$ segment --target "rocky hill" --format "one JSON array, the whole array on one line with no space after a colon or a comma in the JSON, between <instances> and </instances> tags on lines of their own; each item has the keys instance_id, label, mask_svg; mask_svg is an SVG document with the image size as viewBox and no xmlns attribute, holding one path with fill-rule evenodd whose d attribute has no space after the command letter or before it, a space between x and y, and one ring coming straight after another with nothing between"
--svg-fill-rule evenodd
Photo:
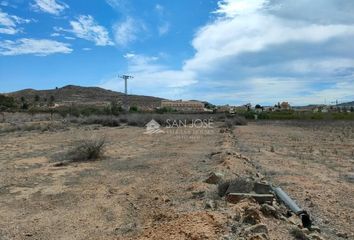
<instances>
[{"instance_id":1,"label":"rocky hill","mask_svg":"<svg viewBox=\"0 0 354 240\"><path fill-rule=\"evenodd\" d=\"M7 96L11 96L18 102L25 101L29 103L33 103L38 102L38 104L42 104L52 102L59 106L80 105L85 105L100 106L105 105L113 101L123 103L125 95L122 93L104 89L97 87L85 87L70 85L64 87L48 90L42 90L26 89L6 94ZM128 95L126 100L130 106L145 107L155 107L159 106L162 99L160 98L147 96L133 95Z\"/></svg>"},{"instance_id":2,"label":"rocky hill","mask_svg":"<svg viewBox=\"0 0 354 240\"><path fill-rule=\"evenodd\" d=\"M350 102L348 102L339 104L336 106L345 107L350 107L354 106L354 101Z\"/></svg>"}]
</instances>

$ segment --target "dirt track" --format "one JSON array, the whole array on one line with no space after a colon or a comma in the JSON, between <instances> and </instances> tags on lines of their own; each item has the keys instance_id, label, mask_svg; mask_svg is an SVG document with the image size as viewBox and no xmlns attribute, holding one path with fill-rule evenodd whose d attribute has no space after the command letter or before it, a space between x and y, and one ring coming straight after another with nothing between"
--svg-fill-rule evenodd
<instances>
[{"instance_id":1,"label":"dirt track","mask_svg":"<svg viewBox=\"0 0 354 240\"><path fill-rule=\"evenodd\" d=\"M261 172L269 179L283 187L315 216L316 223L321 227L328 239L336 239L338 231L351 235L354 224L354 207L352 201L354 194L354 183L348 182L342 175L353 170L353 157L349 149L354 149L353 132L347 136L343 135L345 147L336 147L336 154L329 155L331 145L322 146L321 141L332 136L324 129L310 131L303 127L270 124L266 126L252 123L247 126L238 127L232 132L221 133L217 127L212 135L205 135L199 139L178 138L169 134L151 135L143 135L144 129L131 127L113 128L91 127L70 128L70 131L9 133L0 137L0 239L228 239L233 239L231 233L237 206L227 203L216 196L216 186L207 184L203 182L210 171L224 172L225 178L232 178L236 176L255 176L257 172ZM108 142L106 149L106 158L98 162L74 164L62 167L53 167L53 161L67 151L72 143L83 137L93 134L99 136L105 135ZM288 232L291 225L287 222L276 219L261 218L268 227L270 239L292 239ZM306 154L298 156L299 149L307 148L311 143L314 148ZM206 203L212 199L218 206L213 209L206 209ZM305 143L296 139L305 136ZM329 151L321 155L320 150ZM335 136L335 141L341 139Z\"/></svg>"}]
</instances>

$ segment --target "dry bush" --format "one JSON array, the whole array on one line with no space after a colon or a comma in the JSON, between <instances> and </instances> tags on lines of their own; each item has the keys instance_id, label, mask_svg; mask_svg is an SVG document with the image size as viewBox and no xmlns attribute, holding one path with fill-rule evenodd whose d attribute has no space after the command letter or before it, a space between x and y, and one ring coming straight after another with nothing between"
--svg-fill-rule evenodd
<instances>
[{"instance_id":1,"label":"dry bush","mask_svg":"<svg viewBox=\"0 0 354 240\"><path fill-rule=\"evenodd\" d=\"M231 128L234 126L233 123L233 121L229 119L226 119L225 122L224 127Z\"/></svg>"},{"instance_id":2,"label":"dry bush","mask_svg":"<svg viewBox=\"0 0 354 240\"><path fill-rule=\"evenodd\" d=\"M69 152L69 159L74 162L75 162L96 161L102 158L104 153L104 149L106 142L105 138L96 138L98 139L91 138L93 139L84 140L79 143L76 147Z\"/></svg>"},{"instance_id":3,"label":"dry bush","mask_svg":"<svg viewBox=\"0 0 354 240\"><path fill-rule=\"evenodd\" d=\"M224 127L231 128L234 126L238 126L247 125L247 122L245 118L243 117L236 116L232 116L232 117L227 118L223 121L225 122Z\"/></svg>"},{"instance_id":4,"label":"dry bush","mask_svg":"<svg viewBox=\"0 0 354 240\"><path fill-rule=\"evenodd\" d=\"M197 114L199 113L192 114L170 113L161 114L155 113L127 113L118 116L100 115L94 115L86 117L68 117L63 121L67 122L81 124L99 124L103 126L108 126L113 127L118 126L121 124L125 124L131 126L144 127L147 123L153 119L158 122L162 126L167 126L167 120L189 124L194 120L194 121L199 119L203 120L208 119L212 119L214 122L219 121L225 121L226 117L224 114ZM236 116L231 116L227 118L233 126L238 125L245 125L247 124L246 120L242 117Z\"/></svg>"},{"instance_id":5,"label":"dry bush","mask_svg":"<svg viewBox=\"0 0 354 240\"><path fill-rule=\"evenodd\" d=\"M109 116L101 115L103 116L94 115L90 115L92 116L84 117L69 117L65 119L65 122L75 123L79 124L88 125L96 124L109 127L115 127L120 126L120 119L117 117L113 116Z\"/></svg>"},{"instance_id":6,"label":"dry bush","mask_svg":"<svg viewBox=\"0 0 354 240\"><path fill-rule=\"evenodd\" d=\"M48 122L36 123L28 122L26 123L21 123L5 124L0 127L0 133L20 132L35 131L42 131L40 132L50 131L65 130L66 126L59 122Z\"/></svg>"}]
</instances>

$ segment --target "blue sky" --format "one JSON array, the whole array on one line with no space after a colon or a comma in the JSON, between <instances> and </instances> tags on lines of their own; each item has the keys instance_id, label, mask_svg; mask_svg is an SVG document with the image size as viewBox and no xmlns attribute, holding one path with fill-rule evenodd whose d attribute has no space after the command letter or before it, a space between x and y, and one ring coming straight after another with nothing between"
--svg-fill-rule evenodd
<instances>
[{"instance_id":1,"label":"blue sky","mask_svg":"<svg viewBox=\"0 0 354 240\"><path fill-rule=\"evenodd\" d=\"M136 77L129 82L129 93L157 96L171 99L193 99L206 100L216 104L242 104L248 102L266 104L273 104L279 101L288 101L294 105L331 102L337 100L342 101L354 101L354 1L340 0L156 0L0 0L0 92L8 92L25 88L48 89L71 84L87 86L97 86L118 91L124 91L124 83L116 77L120 74L129 74Z\"/></svg>"}]
</instances>

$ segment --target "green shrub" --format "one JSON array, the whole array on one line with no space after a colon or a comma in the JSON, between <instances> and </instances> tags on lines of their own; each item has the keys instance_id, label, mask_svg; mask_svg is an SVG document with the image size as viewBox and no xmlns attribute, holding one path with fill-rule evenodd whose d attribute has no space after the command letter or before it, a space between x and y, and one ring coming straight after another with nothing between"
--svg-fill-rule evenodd
<instances>
[{"instance_id":1,"label":"green shrub","mask_svg":"<svg viewBox=\"0 0 354 240\"><path fill-rule=\"evenodd\" d=\"M134 112L132 113L137 112L138 112L138 107L136 106L132 106L129 108L129 112Z\"/></svg>"},{"instance_id":2,"label":"green shrub","mask_svg":"<svg viewBox=\"0 0 354 240\"><path fill-rule=\"evenodd\" d=\"M4 110L9 109L17 107L16 106L14 98L5 96L0 94L0 110Z\"/></svg>"}]
</instances>

